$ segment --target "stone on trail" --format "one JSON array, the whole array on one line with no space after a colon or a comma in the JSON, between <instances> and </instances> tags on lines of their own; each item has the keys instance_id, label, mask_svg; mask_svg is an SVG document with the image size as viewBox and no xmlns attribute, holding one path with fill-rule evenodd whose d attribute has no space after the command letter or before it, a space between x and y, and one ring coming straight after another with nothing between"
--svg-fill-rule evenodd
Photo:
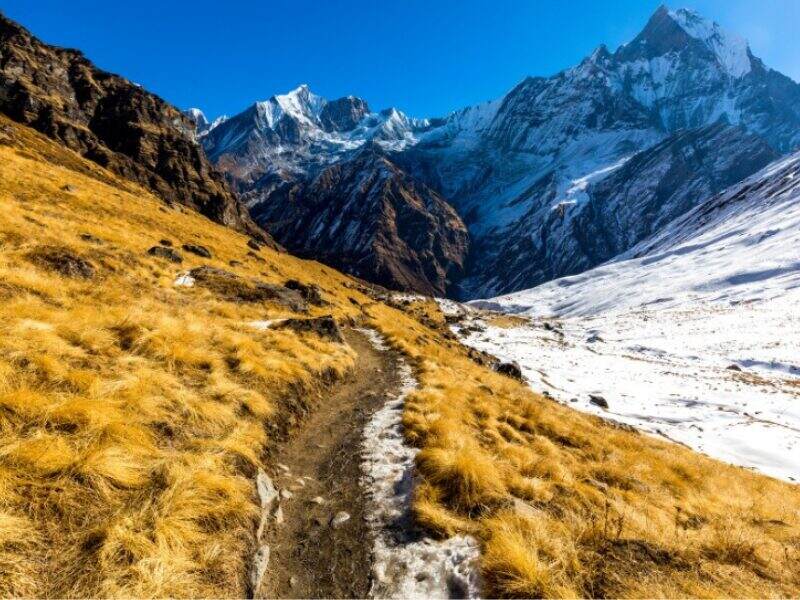
<instances>
[{"instance_id":1,"label":"stone on trail","mask_svg":"<svg viewBox=\"0 0 800 600\"><path fill-rule=\"evenodd\" d=\"M336 513L330 522L331 527L335 528L339 527L345 523L351 518L349 513L342 511Z\"/></svg>"},{"instance_id":2,"label":"stone on trail","mask_svg":"<svg viewBox=\"0 0 800 600\"><path fill-rule=\"evenodd\" d=\"M250 597L256 597L260 588L269 563L270 553L270 547L265 544L260 546L253 558L251 566L249 579L251 588L250 593Z\"/></svg>"}]
</instances>

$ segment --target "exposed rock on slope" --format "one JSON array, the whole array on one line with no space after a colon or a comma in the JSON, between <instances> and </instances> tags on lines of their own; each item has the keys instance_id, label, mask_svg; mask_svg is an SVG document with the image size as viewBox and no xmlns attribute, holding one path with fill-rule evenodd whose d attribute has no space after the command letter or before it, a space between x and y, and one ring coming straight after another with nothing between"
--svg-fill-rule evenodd
<instances>
[{"instance_id":1,"label":"exposed rock on slope","mask_svg":"<svg viewBox=\"0 0 800 600\"><path fill-rule=\"evenodd\" d=\"M0 14L0 110L12 118L62 142L71 149L117 174L146 186L168 202L187 205L216 221L265 239L262 231L254 224L222 178L212 167L195 141L192 122L176 108L124 78L99 70L77 50L58 48L44 44L19 25Z\"/></svg>"},{"instance_id":2,"label":"exposed rock on slope","mask_svg":"<svg viewBox=\"0 0 800 600\"><path fill-rule=\"evenodd\" d=\"M531 287L556 278L585 271L622 253L714 194L740 181L778 157L763 139L740 128L719 123L707 127L680 132L637 154L593 183L590 178L573 182L570 200L560 197L555 174L544 178L530 189L530 209L509 228L483 238L475 256L483 257L484 262L470 265L471 277L479 282L476 291L503 293Z\"/></svg>"},{"instance_id":3,"label":"exposed rock on slope","mask_svg":"<svg viewBox=\"0 0 800 600\"><path fill-rule=\"evenodd\" d=\"M466 228L454 210L434 191L416 181L391 162L378 147L371 145L361 150L353 159L329 167L308 183L284 184L275 191L269 201L255 203L253 215L279 242L298 255L313 257L358 276L394 288L413 290L433 295L444 295L451 278L460 276L468 245Z\"/></svg>"}]
</instances>

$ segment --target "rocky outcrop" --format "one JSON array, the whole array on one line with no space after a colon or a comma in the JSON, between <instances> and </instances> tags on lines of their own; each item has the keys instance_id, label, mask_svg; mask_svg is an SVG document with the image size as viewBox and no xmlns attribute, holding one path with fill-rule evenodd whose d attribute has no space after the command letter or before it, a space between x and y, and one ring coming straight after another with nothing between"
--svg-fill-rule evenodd
<instances>
[{"instance_id":1,"label":"rocky outcrop","mask_svg":"<svg viewBox=\"0 0 800 600\"><path fill-rule=\"evenodd\" d=\"M189 118L163 100L124 78L98 69L77 50L58 48L44 44L22 27L0 14L0 112L59 141L72 150L123 177L147 187L166 202L186 205L215 221L266 240L265 234L256 226L223 179L208 162L201 148L195 141L194 126Z\"/></svg>"},{"instance_id":2,"label":"rocky outcrop","mask_svg":"<svg viewBox=\"0 0 800 600\"><path fill-rule=\"evenodd\" d=\"M301 256L312 257L354 275L390 288L442 296L452 279L460 277L468 246L467 228L453 209L436 193L401 170L377 146L369 145L350 160L329 167L308 183L297 183L281 186L266 198L262 197L254 205L253 217L288 249Z\"/></svg>"}]
</instances>

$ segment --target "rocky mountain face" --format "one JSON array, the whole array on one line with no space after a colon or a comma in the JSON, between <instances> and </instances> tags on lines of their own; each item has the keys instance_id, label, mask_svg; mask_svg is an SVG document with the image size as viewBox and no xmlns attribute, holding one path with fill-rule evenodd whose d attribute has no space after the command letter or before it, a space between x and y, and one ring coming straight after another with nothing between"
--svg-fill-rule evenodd
<instances>
[{"instance_id":1,"label":"rocky mountain face","mask_svg":"<svg viewBox=\"0 0 800 600\"><path fill-rule=\"evenodd\" d=\"M800 85L767 67L751 51L746 42L693 12L660 7L635 39L612 52L602 45L579 64L551 77L528 77L500 99L461 110L443 119L414 120L393 109L373 114L364 101L350 97L329 103L304 87L254 106L206 134L202 142L211 158L245 194L257 220L271 230L287 195L279 191L286 184L305 186L328 167L352 160L367 141L382 146L392 164L417 186L435 191L467 224L471 242L463 278L446 288L453 295L469 298L499 295L589 268L631 247L664 223L800 145ZM347 218L360 219L356 210Z\"/></svg>"},{"instance_id":2,"label":"rocky mountain face","mask_svg":"<svg viewBox=\"0 0 800 600\"><path fill-rule=\"evenodd\" d=\"M456 212L434 191L415 180L391 162L379 145L367 144L350 159L324 168L311 180L283 184L275 189L269 201L253 203L253 217L268 227L271 234L291 252L304 257L312 257L363 278L387 286L441 296L446 293L449 280L462 275L468 244L466 228Z\"/></svg>"},{"instance_id":3,"label":"rocky mountain face","mask_svg":"<svg viewBox=\"0 0 800 600\"><path fill-rule=\"evenodd\" d=\"M58 140L74 151L123 177L144 185L167 202L186 205L216 221L267 241L268 237L251 219L222 177L210 164L195 139L193 123L178 110L161 99L122 77L99 70L77 50L58 48L44 44L19 25L0 14L0 111L15 120Z\"/></svg>"},{"instance_id":4,"label":"rocky mountain face","mask_svg":"<svg viewBox=\"0 0 800 600\"><path fill-rule=\"evenodd\" d=\"M736 183L779 156L760 136L747 133L743 128L717 123L703 128L680 131L598 176L575 180L569 190L571 200L561 201L556 174L540 179L530 193L537 201L529 203L528 211L507 228L486 235L479 241L487 246L472 254L485 262L468 267L481 277L477 283L481 288L513 291L528 288L553 279L582 272L615 257L649 236L702 201Z\"/></svg>"}]
</instances>

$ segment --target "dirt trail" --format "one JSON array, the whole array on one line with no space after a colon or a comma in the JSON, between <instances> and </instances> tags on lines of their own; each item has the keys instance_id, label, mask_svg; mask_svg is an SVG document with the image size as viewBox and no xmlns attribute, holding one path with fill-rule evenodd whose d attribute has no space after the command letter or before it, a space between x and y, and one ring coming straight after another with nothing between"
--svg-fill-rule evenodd
<instances>
[{"instance_id":1,"label":"dirt trail","mask_svg":"<svg viewBox=\"0 0 800 600\"><path fill-rule=\"evenodd\" d=\"M358 354L357 366L308 416L300 427L275 453L275 469L271 475L277 488L289 492L291 497L280 496L280 509L283 519L271 519L263 541L271 547L268 571L257 596L268 598L309 598L366 597L370 589L372 537L365 521L366 497L361 485L361 444L364 427L370 417L400 385L395 353L377 351L362 334L348 330L344 336ZM332 526L331 521L339 512L345 512L351 517L339 526Z\"/></svg>"}]
</instances>

